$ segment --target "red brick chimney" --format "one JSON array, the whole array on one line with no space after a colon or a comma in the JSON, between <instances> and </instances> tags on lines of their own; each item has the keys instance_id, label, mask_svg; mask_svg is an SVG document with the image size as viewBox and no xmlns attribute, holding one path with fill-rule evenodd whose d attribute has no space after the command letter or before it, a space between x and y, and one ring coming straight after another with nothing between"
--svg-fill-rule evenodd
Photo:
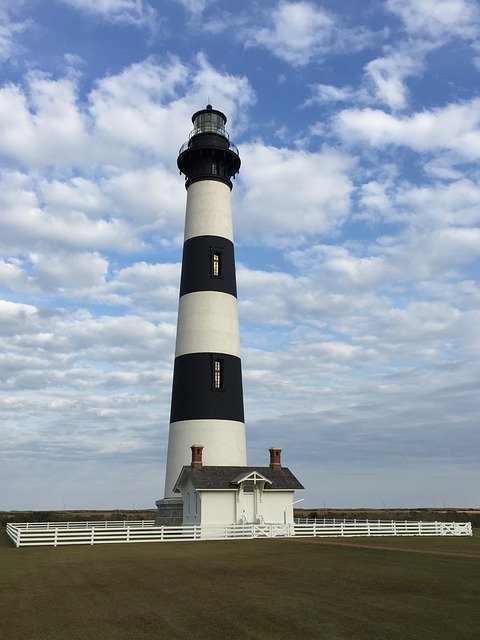
<instances>
[{"instance_id":1,"label":"red brick chimney","mask_svg":"<svg viewBox=\"0 0 480 640\"><path fill-rule=\"evenodd\" d=\"M201 469L203 465L202 457L203 445L192 445L191 448L192 454L191 467L196 470Z\"/></svg>"},{"instance_id":2,"label":"red brick chimney","mask_svg":"<svg viewBox=\"0 0 480 640\"><path fill-rule=\"evenodd\" d=\"M282 449L275 447L271 447L270 449L269 447L270 457L270 465L269 465L271 469L277 470L281 469L281 455Z\"/></svg>"}]
</instances>

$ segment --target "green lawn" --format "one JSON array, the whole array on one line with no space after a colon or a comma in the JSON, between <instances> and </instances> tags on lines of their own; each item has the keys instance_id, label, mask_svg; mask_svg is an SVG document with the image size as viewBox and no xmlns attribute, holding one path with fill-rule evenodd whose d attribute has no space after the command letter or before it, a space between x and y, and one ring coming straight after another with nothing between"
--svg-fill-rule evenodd
<instances>
[{"instance_id":1,"label":"green lawn","mask_svg":"<svg viewBox=\"0 0 480 640\"><path fill-rule=\"evenodd\" d=\"M480 559L319 545L303 541L268 540L180 543L124 544L50 548L13 548L5 536L0 540L0 627L3 637L9 640L80 640L233 639L407 640L478 640L480 626ZM369 544L474 552L479 550L479 538L382 538L368 540ZM351 542L364 543L363 538Z\"/></svg>"},{"instance_id":2,"label":"green lawn","mask_svg":"<svg viewBox=\"0 0 480 640\"><path fill-rule=\"evenodd\" d=\"M373 547L387 547L404 548L420 550L425 549L433 551L457 553L480 554L480 533L476 529L474 537L450 537L446 536L432 537L412 537L402 536L394 537L390 536L380 537L357 537L331 538L331 542L341 542L342 544L359 545L367 545ZM322 542L328 542L328 539L323 538Z\"/></svg>"}]
</instances>

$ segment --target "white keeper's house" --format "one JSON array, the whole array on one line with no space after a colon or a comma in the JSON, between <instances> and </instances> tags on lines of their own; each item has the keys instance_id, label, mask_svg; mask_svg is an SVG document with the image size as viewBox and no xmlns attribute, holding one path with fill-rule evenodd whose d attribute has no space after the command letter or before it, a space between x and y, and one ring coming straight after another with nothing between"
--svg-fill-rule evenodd
<instances>
[{"instance_id":1,"label":"white keeper's house","mask_svg":"<svg viewBox=\"0 0 480 640\"><path fill-rule=\"evenodd\" d=\"M270 465L265 467L249 466L204 466L202 461L203 455L203 446L192 445L192 464L183 467L174 487L174 492L181 495L183 502L183 524L229 524L256 523L260 524L293 523L294 490L305 489L289 469L281 466L281 448L270 448Z\"/></svg>"}]
</instances>

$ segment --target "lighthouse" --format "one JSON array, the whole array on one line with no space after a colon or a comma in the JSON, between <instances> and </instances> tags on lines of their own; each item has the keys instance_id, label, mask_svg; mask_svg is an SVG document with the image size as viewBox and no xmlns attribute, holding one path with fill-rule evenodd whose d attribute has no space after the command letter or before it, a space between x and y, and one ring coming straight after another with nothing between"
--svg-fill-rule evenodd
<instances>
[{"instance_id":1,"label":"lighthouse","mask_svg":"<svg viewBox=\"0 0 480 640\"><path fill-rule=\"evenodd\" d=\"M246 449L236 281L231 206L232 178L238 173L241 163L237 148L230 141L225 127L227 120L226 115L209 105L192 116L193 127L188 140L180 149L177 162L180 173L185 176L187 199L175 353L164 499L156 502L158 509L157 524L182 524L182 500L173 489L183 466L190 464L191 448L194 444L203 446L203 465L219 467L242 467L246 465Z\"/></svg>"}]
</instances>

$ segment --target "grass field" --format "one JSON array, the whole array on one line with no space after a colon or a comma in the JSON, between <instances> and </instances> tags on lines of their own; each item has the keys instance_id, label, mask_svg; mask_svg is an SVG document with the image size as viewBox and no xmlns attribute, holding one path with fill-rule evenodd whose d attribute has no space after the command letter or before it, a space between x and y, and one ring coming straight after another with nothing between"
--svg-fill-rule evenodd
<instances>
[{"instance_id":1,"label":"grass field","mask_svg":"<svg viewBox=\"0 0 480 640\"><path fill-rule=\"evenodd\" d=\"M233 639L406 640L478 640L480 626L480 560L475 558L313 544L306 540L285 541L273 540L85 546L54 548L14 548L4 534L0 539L0 627L3 637L10 640L80 640ZM480 553L480 537L468 538L356 538L344 542L451 552Z\"/></svg>"}]
</instances>

